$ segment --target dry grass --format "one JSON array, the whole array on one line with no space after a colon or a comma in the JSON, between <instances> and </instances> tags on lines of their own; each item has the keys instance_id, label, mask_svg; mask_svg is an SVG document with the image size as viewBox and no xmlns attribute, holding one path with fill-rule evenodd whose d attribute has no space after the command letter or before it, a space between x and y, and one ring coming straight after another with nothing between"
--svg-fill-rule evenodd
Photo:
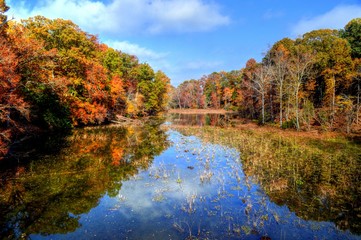
<instances>
[{"instance_id":1,"label":"dry grass","mask_svg":"<svg viewBox=\"0 0 361 240\"><path fill-rule=\"evenodd\" d=\"M277 126L273 125L265 125L261 126L254 122L248 121L245 121L241 122L236 122L235 126L233 127L239 130L250 130L260 134L267 134L277 135L281 137L290 138L294 138L311 139L320 140L333 138L340 137L344 137L345 135L339 132L326 132L315 129L308 131L298 131L294 129L282 129Z\"/></svg>"}]
</instances>

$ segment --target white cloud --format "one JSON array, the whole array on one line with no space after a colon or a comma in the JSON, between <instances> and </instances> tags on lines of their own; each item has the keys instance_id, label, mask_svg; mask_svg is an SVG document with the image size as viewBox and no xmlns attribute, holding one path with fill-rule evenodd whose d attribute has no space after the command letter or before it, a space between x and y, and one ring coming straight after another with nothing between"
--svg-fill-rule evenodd
<instances>
[{"instance_id":1,"label":"white cloud","mask_svg":"<svg viewBox=\"0 0 361 240\"><path fill-rule=\"evenodd\" d=\"M107 45L113 48L132 55L136 55L139 58L145 60L143 61L156 60L160 60L165 58L168 54L169 53L158 53L150 49L145 48L133 43L131 43L127 41L106 41Z\"/></svg>"},{"instance_id":2,"label":"white cloud","mask_svg":"<svg viewBox=\"0 0 361 240\"><path fill-rule=\"evenodd\" d=\"M145 33L158 34L166 32L174 32L178 33L185 32L189 32L208 31L223 25L227 25L230 21L229 17L225 16L221 14L217 5L206 3L202 0L190 0L186 1L180 0L112 0L110 3L106 4L99 0L44 0L31 7L23 2L15 2L11 0L9 4L11 8L11 12L18 18L27 18L31 16L40 15L50 18L63 18L72 20L83 29L92 33L139 33Z\"/></svg>"},{"instance_id":3,"label":"white cloud","mask_svg":"<svg viewBox=\"0 0 361 240\"><path fill-rule=\"evenodd\" d=\"M334 8L330 11L324 14L310 18L304 19L300 21L293 27L292 31L292 35L296 37L300 36L307 32L314 30L326 28L335 29L340 29L344 27L348 22L354 18L357 18L361 16L361 5L342 5Z\"/></svg>"}]
</instances>

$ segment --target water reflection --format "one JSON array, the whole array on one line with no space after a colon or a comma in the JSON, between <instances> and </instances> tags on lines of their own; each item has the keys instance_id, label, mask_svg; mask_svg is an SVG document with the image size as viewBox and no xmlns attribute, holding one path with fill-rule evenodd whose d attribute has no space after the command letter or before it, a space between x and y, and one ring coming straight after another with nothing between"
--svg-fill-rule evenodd
<instances>
[{"instance_id":1,"label":"water reflection","mask_svg":"<svg viewBox=\"0 0 361 240\"><path fill-rule=\"evenodd\" d=\"M360 172L359 146L340 141L328 142L322 141L299 146L295 141L286 141L271 134L259 135L253 132L236 132L234 128L206 127L191 127L179 124L160 126L160 121L141 126L89 128L75 131L60 144L61 148L53 153L46 151L28 164L19 165L13 170L1 171L0 208L0 238L64 239L259 239L267 237L273 239L360 239L360 198Z\"/></svg>"},{"instance_id":2,"label":"water reflection","mask_svg":"<svg viewBox=\"0 0 361 240\"><path fill-rule=\"evenodd\" d=\"M121 188L122 182L137 174L142 169L147 169L152 162L154 156L158 155L167 148L168 144L165 133L159 129L158 125L147 125L140 127L130 127L126 128L116 127L101 127L78 130L66 139L65 148L54 154L42 156L26 165L22 165L13 170L9 170L1 173L0 208L0 236L7 238L14 238L25 237L35 233L46 236L52 234L63 234L74 231L81 226L79 222L80 215L88 212L99 204L99 199L105 195L112 196L117 196Z\"/></svg>"},{"instance_id":3,"label":"water reflection","mask_svg":"<svg viewBox=\"0 0 361 240\"><path fill-rule=\"evenodd\" d=\"M197 126L227 126L232 125L232 119L236 118L237 114L233 113L221 114L183 114L173 113L168 116L173 125Z\"/></svg>"}]
</instances>

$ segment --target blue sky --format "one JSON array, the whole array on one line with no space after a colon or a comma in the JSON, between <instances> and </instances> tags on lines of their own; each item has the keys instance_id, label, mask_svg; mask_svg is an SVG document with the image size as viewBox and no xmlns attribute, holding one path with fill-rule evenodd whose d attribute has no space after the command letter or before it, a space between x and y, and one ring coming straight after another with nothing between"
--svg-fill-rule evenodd
<instances>
[{"instance_id":1,"label":"blue sky","mask_svg":"<svg viewBox=\"0 0 361 240\"><path fill-rule=\"evenodd\" d=\"M257 1L245 0L23 0L6 0L11 9L7 14L17 20L33 16L40 15L50 18L59 18L70 19L88 33L98 35L101 42L127 53L137 55L140 61L149 63L155 70L161 70L169 76L173 85L176 86L185 80L200 78L204 75L223 70L228 71L243 68L248 59L253 58L259 61L273 43L285 37L295 38L309 31L322 28L342 29L352 18L361 17L361 0L307 0L301 1L261 0Z\"/></svg>"}]
</instances>

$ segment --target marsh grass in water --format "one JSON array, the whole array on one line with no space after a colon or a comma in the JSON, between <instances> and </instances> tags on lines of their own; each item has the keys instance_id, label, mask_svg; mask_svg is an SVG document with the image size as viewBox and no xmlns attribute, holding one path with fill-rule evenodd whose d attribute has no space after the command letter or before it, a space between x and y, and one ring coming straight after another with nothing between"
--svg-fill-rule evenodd
<instances>
[{"instance_id":1,"label":"marsh grass in water","mask_svg":"<svg viewBox=\"0 0 361 240\"><path fill-rule=\"evenodd\" d=\"M178 125L174 128L186 135L198 136L204 141L236 148L240 151L240 156L244 173L262 187L272 201L280 205L286 205L300 217L307 220L326 221L334 221L340 229L350 229L357 234L361 234L361 146L341 136L327 139L291 136L280 135L276 132L265 132L261 130L238 130L234 128L206 127L183 127Z\"/></svg>"}]
</instances>

